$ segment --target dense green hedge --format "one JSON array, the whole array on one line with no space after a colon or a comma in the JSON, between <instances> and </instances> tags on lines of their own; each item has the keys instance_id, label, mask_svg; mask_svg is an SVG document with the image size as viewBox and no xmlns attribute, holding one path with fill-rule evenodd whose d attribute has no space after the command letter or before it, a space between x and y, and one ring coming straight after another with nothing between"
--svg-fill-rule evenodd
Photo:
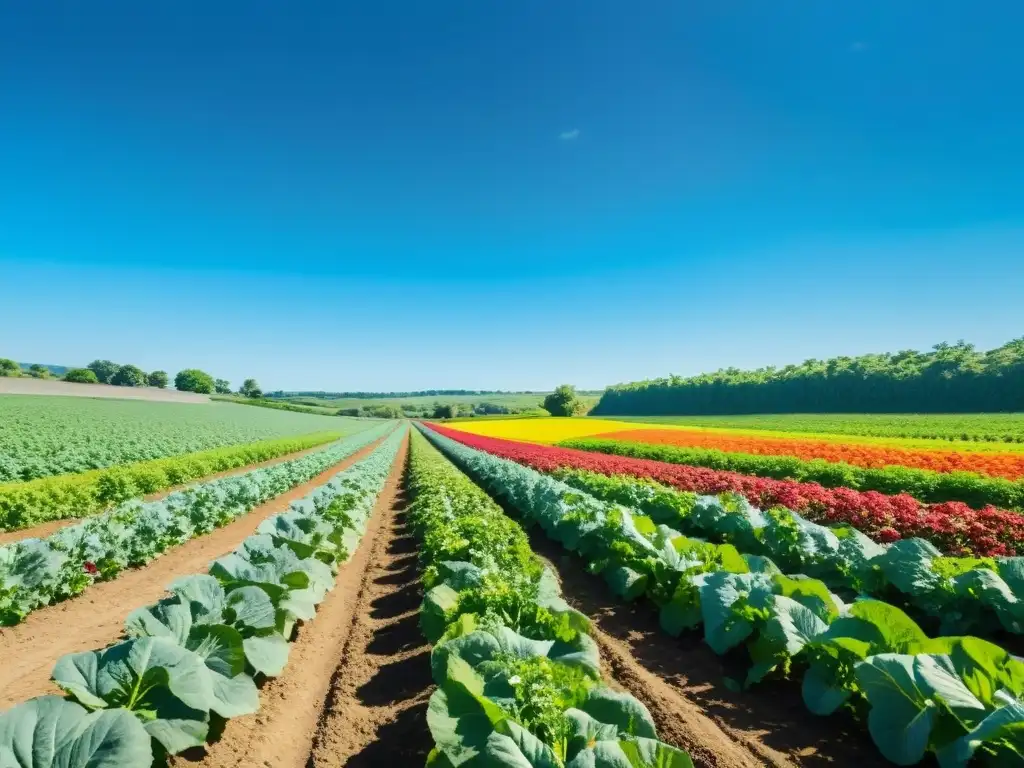
<instances>
[{"instance_id":1,"label":"dense green hedge","mask_svg":"<svg viewBox=\"0 0 1024 768\"><path fill-rule=\"evenodd\" d=\"M805 361L800 364L743 371L733 368L687 378L677 376L618 385L608 388L590 415L664 415L806 413L929 413L1024 411L1024 337L983 353L964 342L936 345L931 352L909 351Z\"/></svg>"},{"instance_id":2,"label":"dense green hedge","mask_svg":"<svg viewBox=\"0 0 1024 768\"><path fill-rule=\"evenodd\" d=\"M708 449L679 447L629 441L583 438L563 441L559 446L603 453L734 472L762 477L803 482L815 482L830 488L846 487L861 491L876 491L887 494L907 493L925 503L958 501L979 509L987 505L1005 509L1024 509L1024 480L1013 481L966 472L941 473L929 470L894 466L881 469L869 469L841 463L782 456L765 456Z\"/></svg>"},{"instance_id":3,"label":"dense green hedge","mask_svg":"<svg viewBox=\"0 0 1024 768\"><path fill-rule=\"evenodd\" d=\"M86 517L124 500L160 491L220 472L246 466L328 443L341 438L341 433L328 432L262 441L68 475L42 478L25 482L0 484L0 530L15 530L51 520Z\"/></svg>"}]
</instances>

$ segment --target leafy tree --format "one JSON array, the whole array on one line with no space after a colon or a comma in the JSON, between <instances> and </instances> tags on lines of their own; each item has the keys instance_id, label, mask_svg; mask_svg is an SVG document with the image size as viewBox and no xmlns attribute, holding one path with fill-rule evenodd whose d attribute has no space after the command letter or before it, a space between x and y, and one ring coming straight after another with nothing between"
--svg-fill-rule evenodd
<instances>
[{"instance_id":1,"label":"leafy tree","mask_svg":"<svg viewBox=\"0 0 1024 768\"><path fill-rule=\"evenodd\" d=\"M175 378L175 388L180 391L194 392L204 394L210 394L214 392L215 383L213 377L209 374L198 369L186 369L179 372Z\"/></svg>"},{"instance_id":2,"label":"leafy tree","mask_svg":"<svg viewBox=\"0 0 1024 768\"><path fill-rule=\"evenodd\" d=\"M17 377L21 375L21 367L13 360L5 358L0 358L0 377Z\"/></svg>"},{"instance_id":3,"label":"leafy tree","mask_svg":"<svg viewBox=\"0 0 1024 768\"><path fill-rule=\"evenodd\" d=\"M341 416L355 417L359 417L361 413L359 408L351 407L353 408L345 408L338 410L336 415Z\"/></svg>"},{"instance_id":4,"label":"leafy tree","mask_svg":"<svg viewBox=\"0 0 1024 768\"><path fill-rule=\"evenodd\" d=\"M110 379L109 383L117 386L140 387L146 386L148 382L145 372L136 366L127 364L120 367L117 371Z\"/></svg>"},{"instance_id":5,"label":"leafy tree","mask_svg":"<svg viewBox=\"0 0 1024 768\"><path fill-rule=\"evenodd\" d=\"M586 404L577 397L575 386L566 384L556 387L554 392L546 396L541 406L553 416L572 416L582 413L586 410Z\"/></svg>"},{"instance_id":6,"label":"leafy tree","mask_svg":"<svg viewBox=\"0 0 1024 768\"><path fill-rule=\"evenodd\" d=\"M457 418L459 411L458 405L450 404L439 404L434 407L432 418L437 419L444 419Z\"/></svg>"},{"instance_id":7,"label":"leafy tree","mask_svg":"<svg viewBox=\"0 0 1024 768\"><path fill-rule=\"evenodd\" d=\"M230 384L227 380L221 379L215 379L215 392L218 394L230 394L231 392Z\"/></svg>"},{"instance_id":8,"label":"leafy tree","mask_svg":"<svg viewBox=\"0 0 1024 768\"><path fill-rule=\"evenodd\" d=\"M29 375L34 378L43 379L47 379L51 377L51 374L48 368L40 364L32 364L29 368Z\"/></svg>"},{"instance_id":9,"label":"leafy tree","mask_svg":"<svg viewBox=\"0 0 1024 768\"><path fill-rule=\"evenodd\" d=\"M64 381L79 383L98 383L98 378L93 370L86 368L72 368L67 371L64 376Z\"/></svg>"},{"instance_id":10,"label":"leafy tree","mask_svg":"<svg viewBox=\"0 0 1024 768\"><path fill-rule=\"evenodd\" d=\"M159 370L150 373L147 378L149 386L164 389L169 385L169 376L165 371Z\"/></svg>"},{"instance_id":11,"label":"leafy tree","mask_svg":"<svg viewBox=\"0 0 1024 768\"><path fill-rule=\"evenodd\" d=\"M116 374L120 367L119 365L109 360L95 360L86 367L91 370L96 374L97 378L100 383L109 383L113 376Z\"/></svg>"},{"instance_id":12,"label":"leafy tree","mask_svg":"<svg viewBox=\"0 0 1024 768\"><path fill-rule=\"evenodd\" d=\"M262 397L262 392L256 380L251 378L245 380L239 390L239 394L251 398L257 398Z\"/></svg>"}]
</instances>

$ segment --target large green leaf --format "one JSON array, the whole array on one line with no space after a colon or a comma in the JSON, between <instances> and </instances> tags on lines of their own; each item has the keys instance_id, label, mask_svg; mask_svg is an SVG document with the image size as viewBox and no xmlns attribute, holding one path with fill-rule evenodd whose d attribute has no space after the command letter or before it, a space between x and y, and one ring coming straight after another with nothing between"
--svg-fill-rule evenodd
<instances>
[{"instance_id":1,"label":"large green leaf","mask_svg":"<svg viewBox=\"0 0 1024 768\"><path fill-rule=\"evenodd\" d=\"M443 634L448 623L453 617L459 602L459 593L446 584L440 584L429 591L424 598L420 611L420 625L423 632L429 642L436 642Z\"/></svg>"},{"instance_id":2,"label":"large green leaf","mask_svg":"<svg viewBox=\"0 0 1024 768\"><path fill-rule=\"evenodd\" d=\"M261 673L269 677L275 677L281 674L287 662L290 650L290 645L286 639L278 634L274 633L265 635L248 637L243 640L243 647L246 659L256 672Z\"/></svg>"},{"instance_id":3,"label":"large green leaf","mask_svg":"<svg viewBox=\"0 0 1024 768\"><path fill-rule=\"evenodd\" d=\"M955 710L984 710L984 705L976 699L956 675L947 657L935 657L925 654L915 656L894 654L878 654L857 664L855 670L856 679L871 707L868 720L869 731L883 755L897 765L911 765L921 760L929 746L933 728L940 713L936 699Z\"/></svg>"},{"instance_id":4,"label":"large green leaf","mask_svg":"<svg viewBox=\"0 0 1024 768\"><path fill-rule=\"evenodd\" d=\"M971 731L938 751L939 762L942 768L961 768L968 764L980 747L985 745L994 752L1003 756L1007 764L1024 764L1024 703L1004 692L999 695L999 708L989 714ZM992 764L999 765L1003 763L996 762Z\"/></svg>"},{"instance_id":5,"label":"large green leaf","mask_svg":"<svg viewBox=\"0 0 1024 768\"><path fill-rule=\"evenodd\" d=\"M125 709L115 709L90 713L79 704L54 696L43 696L20 704L0 715L0 768L126 768L130 766L149 766L153 760L151 739L137 718Z\"/></svg>"},{"instance_id":6,"label":"large green leaf","mask_svg":"<svg viewBox=\"0 0 1024 768\"><path fill-rule=\"evenodd\" d=\"M656 728L651 714L641 702L628 693L615 691L604 686L592 688L579 708L598 721L616 726L621 734L651 738L656 738Z\"/></svg>"},{"instance_id":7,"label":"large green leaf","mask_svg":"<svg viewBox=\"0 0 1024 768\"><path fill-rule=\"evenodd\" d=\"M203 660L211 673L214 699L211 709L222 717L231 718L253 713L259 709L259 695L252 678L245 674L245 654L242 635L235 628L224 625L206 625L193 628L186 646Z\"/></svg>"},{"instance_id":8,"label":"large green leaf","mask_svg":"<svg viewBox=\"0 0 1024 768\"><path fill-rule=\"evenodd\" d=\"M746 685L758 682L767 674L802 651L807 644L825 633L828 627L811 609L793 599L776 594L771 600L771 614L762 624L757 638L750 650L754 665L748 672Z\"/></svg>"},{"instance_id":9,"label":"large green leaf","mask_svg":"<svg viewBox=\"0 0 1024 768\"><path fill-rule=\"evenodd\" d=\"M65 655L57 662L52 677L57 685L87 706L96 709L121 707L146 714L147 728L172 754L185 748L202 744L206 734L207 713L216 706L212 675L200 657L169 639L145 637L119 643L104 650Z\"/></svg>"},{"instance_id":10,"label":"large green leaf","mask_svg":"<svg viewBox=\"0 0 1024 768\"><path fill-rule=\"evenodd\" d=\"M688 754L681 750L654 739L639 738L635 740L619 742L620 748L634 768L693 768L693 764Z\"/></svg>"}]
</instances>

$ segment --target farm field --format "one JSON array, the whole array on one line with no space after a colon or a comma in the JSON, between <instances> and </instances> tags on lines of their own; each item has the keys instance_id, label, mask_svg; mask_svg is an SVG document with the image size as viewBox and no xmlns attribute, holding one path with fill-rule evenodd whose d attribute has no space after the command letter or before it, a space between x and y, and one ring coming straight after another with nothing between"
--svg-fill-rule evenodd
<instances>
[{"instance_id":1,"label":"farm field","mask_svg":"<svg viewBox=\"0 0 1024 768\"><path fill-rule=\"evenodd\" d=\"M657 424L723 428L744 430L748 429L808 434L812 433L890 438L913 438L954 441L1024 443L1024 413L952 414L900 414L873 413L869 414L776 414L709 416L611 416L615 420Z\"/></svg>"},{"instance_id":2,"label":"farm field","mask_svg":"<svg viewBox=\"0 0 1024 768\"><path fill-rule=\"evenodd\" d=\"M65 397L125 399L159 402L205 404L210 402L209 396L195 393L152 387L127 387L104 384L86 384L47 379L40 379L23 376L21 377L0 377L0 395L60 396Z\"/></svg>"},{"instance_id":3,"label":"farm field","mask_svg":"<svg viewBox=\"0 0 1024 768\"><path fill-rule=\"evenodd\" d=\"M271 766L455 765L469 748L488 755L482 766L783 767L822 764L911 764L942 748L1004 764L1020 746L984 729L987 717L1014 723L1024 667L1006 653L1022 651L1024 577L1016 558L956 559L907 536L890 548L850 529L841 536L794 513L788 519L638 479L569 469L557 462L500 459L504 446L619 461L623 458L483 437L448 427L373 422L374 427L285 465L198 485L189 495L146 506L131 502L45 543L26 543L16 559L32 568L13 574L0 547L0 609L29 606L18 623L0 631L0 651L20 662L0 670L0 748L37 749L50 728L69 754L89 754L92 729L105 729L104 754L112 765L250 766L253 754ZM929 712L922 700L894 711L873 680L901 663L922 671L916 685L934 700L967 702L959 726L930 724L927 744L884 733L870 725L876 711L898 726ZM915 590L899 577L906 558L918 558ZM838 667L827 662L833 648L856 654ZM871 630L876 639L854 647L843 638ZM153 687L131 694L132 677L151 679ZM750 589L755 612L735 600ZM967 766L969 757L945 758L948 766ZM809 538L786 538L796 524ZM887 640L890 623L903 639Z\"/></svg>"},{"instance_id":4,"label":"farm field","mask_svg":"<svg viewBox=\"0 0 1024 768\"><path fill-rule=\"evenodd\" d=\"M113 466L263 440L323 432L351 434L371 426L373 422L244 407L223 403L188 404L99 399L0 395L0 482L14 482Z\"/></svg>"}]
</instances>

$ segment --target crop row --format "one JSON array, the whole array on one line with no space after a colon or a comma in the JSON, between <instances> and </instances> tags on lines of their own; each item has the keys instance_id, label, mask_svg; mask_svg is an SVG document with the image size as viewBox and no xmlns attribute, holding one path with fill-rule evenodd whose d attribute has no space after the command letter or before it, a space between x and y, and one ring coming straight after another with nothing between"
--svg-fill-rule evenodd
<instances>
[{"instance_id":1,"label":"crop row","mask_svg":"<svg viewBox=\"0 0 1024 768\"><path fill-rule=\"evenodd\" d=\"M268 500L311 479L383 435L390 425L385 425L364 431L307 456L234 476L201 483L150 503L136 499L40 539L27 539L0 547L0 626L16 624L34 609L78 595L96 581L113 579L127 568L142 566L169 549L224 525Z\"/></svg>"},{"instance_id":2,"label":"crop row","mask_svg":"<svg viewBox=\"0 0 1024 768\"><path fill-rule=\"evenodd\" d=\"M66 700L51 695L32 699L0 715L0 765L31 766L147 768L157 759L203 745L215 720L251 714L260 708L256 680L278 675L286 664L295 622L315 619L316 607L334 585L337 568L358 545L377 496L392 465L403 435L394 432L370 457L344 471L283 513L268 519L232 553L213 562L207 575L186 576L169 585L171 596L129 615L124 629L128 638L104 649L66 655L57 661L51 678L67 695Z\"/></svg>"},{"instance_id":3,"label":"crop row","mask_svg":"<svg viewBox=\"0 0 1024 768\"><path fill-rule=\"evenodd\" d=\"M1024 635L1024 557L1002 558L945 557L927 541L910 537L890 545L877 544L851 526L825 527L809 521L793 511L778 507L762 511L739 495L701 496L630 476L610 476L579 470L562 470L551 473L559 480L598 499L637 509L656 523L669 525L685 534L736 546L740 553L770 557L784 572L804 574L821 580L844 597L867 595L888 601L939 627L940 634L972 633L988 637L1003 632Z\"/></svg>"},{"instance_id":4,"label":"crop row","mask_svg":"<svg viewBox=\"0 0 1024 768\"><path fill-rule=\"evenodd\" d=\"M672 444L674 437L660 438L660 434L676 435L676 431L662 430L641 431L563 441L559 445L570 448L741 473L784 480L817 483L828 488L845 487L863 491L876 491L887 494L908 494L925 503L962 502L974 508L989 506L1024 510L1024 480L985 476L975 472L957 471L948 472L894 465L869 468L831 459L843 453L824 451L816 457L815 449L807 449L805 458L786 454L786 447L780 447L779 454L763 455L759 453L736 452L724 447L687 447L681 444ZM748 440L724 441L724 445L749 446ZM1014 459L1024 474L1024 456Z\"/></svg>"},{"instance_id":5,"label":"crop row","mask_svg":"<svg viewBox=\"0 0 1024 768\"><path fill-rule=\"evenodd\" d=\"M19 482L49 476L81 472L253 442L332 431L350 434L363 427L358 423L333 417L292 414L241 408L225 404L204 405L74 397L12 396L0 397L0 482Z\"/></svg>"},{"instance_id":6,"label":"crop row","mask_svg":"<svg viewBox=\"0 0 1024 768\"><path fill-rule=\"evenodd\" d=\"M0 530L16 530L52 520L88 517L112 505L135 497L157 492L220 472L257 463L331 442L342 436L340 432L277 439L244 445L233 446L59 477L46 477L26 482L0 485Z\"/></svg>"},{"instance_id":7,"label":"crop row","mask_svg":"<svg viewBox=\"0 0 1024 768\"><path fill-rule=\"evenodd\" d=\"M941 473L966 472L1012 480L1024 477L1024 453L970 452L964 451L913 449L877 443L842 442L831 440L749 434L735 431L639 428L586 436L598 440L612 440L692 448L714 449L718 451L766 456L787 456L807 460L821 459L833 463L843 463L867 469L879 469L892 466L928 470Z\"/></svg>"},{"instance_id":8,"label":"crop row","mask_svg":"<svg viewBox=\"0 0 1024 768\"><path fill-rule=\"evenodd\" d=\"M482 486L586 561L591 572L601 574L615 593L626 601L645 596L659 609L662 628L672 636L703 626L704 641L719 655L746 648L751 662L744 685L751 686L769 676L792 677L802 673L802 694L807 707L817 715L829 715L845 707L863 719L882 755L898 765L914 765L932 752L944 768L964 767L972 760L995 766L1016 765L1024 759L1024 664L995 645L975 637L930 637L897 608L879 600L860 599L848 605L816 579L786 576L766 557L741 555L735 547L692 539L620 506L603 502L548 476L428 431L429 439Z\"/></svg>"},{"instance_id":9,"label":"crop row","mask_svg":"<svg viewBox=\"0 0 1024 768\"><path fill-rule=\"evenodd\" d=\"M1019 513L987 507L977 511L960 502L925 505L906 494L888 495L873 491L859 491L847 488L826 488L818 484L749 476L738 473L557 447L535 445L473 435L432 425L439 432L463 443L544 471L565 467L583 469L610 475L630 475L649 478L680 489L708 495L730 492L739 493L755 506L763 509L779 506L798 512L811 521L828 525L851 525L878 542L887 543L910 537L928 540L945 553L954 555L1009 556L1024 548L1024 527Z\"/></svg>"},{"instance_id":10,"label":"crop row","mask_svg":"<svg viewBox=\"0 0 1024 768\"><path fill-rule=\"evenodd\" d=\"M420 552L426 596L421 607L421 628L434 645L430 662L436 689L429 701L427 723L436 746L427 761L435 767L465 765L503 767L586 768L590 766L649 768L693 768L687 754L657 739L654 721L644 705L627 693L617 692L602 683L598 648L589 634L589 620L563 602L556 578L531 551L525 534L474 484L418 435L413 435L409 478L414 500L408 513L423 544Z\"/></svg>"}]
</instances>

